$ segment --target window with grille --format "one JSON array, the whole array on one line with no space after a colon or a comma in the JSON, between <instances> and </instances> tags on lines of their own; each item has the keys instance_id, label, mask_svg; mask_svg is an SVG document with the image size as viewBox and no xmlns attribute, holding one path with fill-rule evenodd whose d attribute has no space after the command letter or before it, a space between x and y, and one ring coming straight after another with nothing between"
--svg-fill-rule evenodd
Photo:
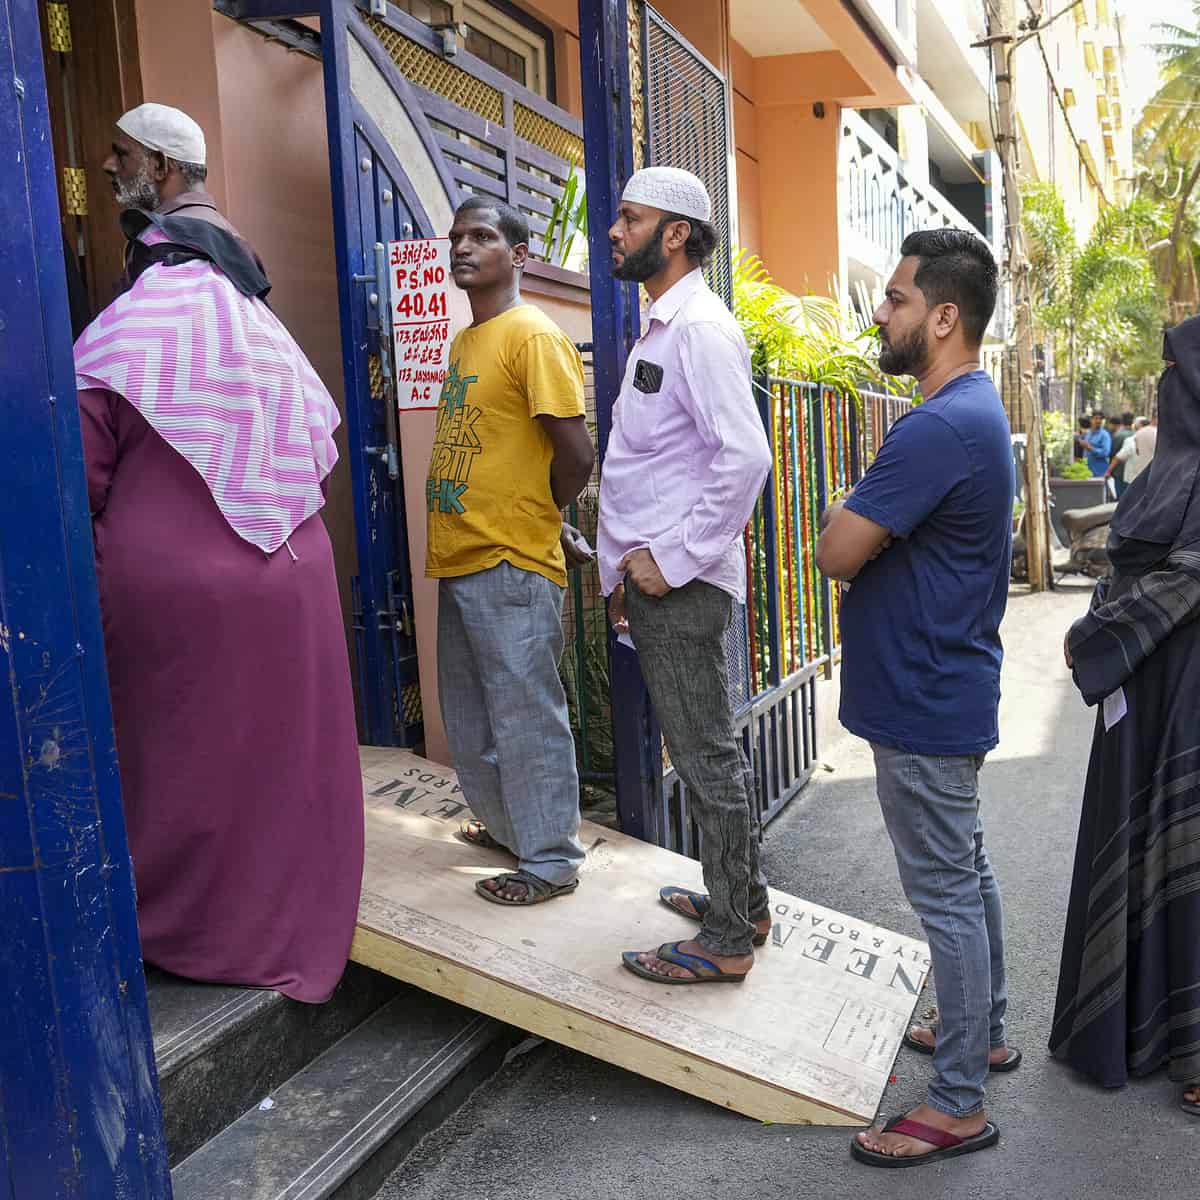
<instances>
[{"instance_id":1,"label":"window with grille","mask_svg":"<svg viewBox=\"0 0 1200 1200\"><path fill-rule=\"evenodd\" d=\"M550 31L516 9L482 0L392 0L398 7L416 19L430 26L455 24L465 28L464 46L467 51L521 85L552 100L553 49Z\"/></svg>"}]
</instances>

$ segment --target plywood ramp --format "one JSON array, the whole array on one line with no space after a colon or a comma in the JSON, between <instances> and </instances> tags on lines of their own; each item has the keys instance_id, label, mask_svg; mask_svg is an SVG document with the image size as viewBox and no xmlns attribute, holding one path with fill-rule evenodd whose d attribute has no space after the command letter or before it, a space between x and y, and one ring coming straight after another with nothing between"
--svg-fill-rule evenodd
<instances>
[{"instance_id":1,"label":"plywood ramp","mask_svg":"<svg viewBox=\"0 0 1200 1200\"><path fill-rule=\"evenodd\" d=\"M582 835L590 855L576 893L532 908L504 908L478 898L474 881L514 866L507 855L469 846L454 835L469 813L452 771L402 751L364 747L362 754L367 821L365 878L352 959L458 1003L753 1118L776 1123L858 1125L873 1119L927 970L926 945L773 890L774 931L745 984L672 987L641 980L621 966L620 952L693 937L697 927L658 902L659 886L702 887L699 863L587 822Z\"/></svg>"}]
</instances>

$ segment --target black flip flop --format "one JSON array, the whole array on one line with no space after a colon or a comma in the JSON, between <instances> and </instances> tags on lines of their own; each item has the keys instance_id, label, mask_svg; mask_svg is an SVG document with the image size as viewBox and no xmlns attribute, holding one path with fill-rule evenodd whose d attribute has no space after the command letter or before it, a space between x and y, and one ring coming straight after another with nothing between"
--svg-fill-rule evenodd
<instances>
[{"instance_id":1,"label":"black flip flop","mask_svg":"<svg viewBox=\"0 0 1200 1200\"><path fill-rule=\"evenodd\" d=\"M1184 1087L1180 1094L1180 1106L1181 1110L1190 1115L1200 1117L1200 1103L1196 1102L1191 1102L1186 1099L1186 1093L1189 1091L1200 1091L1200 1085L1190 1084Z\"/></svg>"},{"instance_id":2,"label":"black flip flop","mask_svg":"<svg viewBox=\"0 0 1200 1200\"><path fill-rule=\"evenodd\" d=\"M968 1138L961 1138L951 1133L901 1116L889 1122L881 1131L909 1136L934 1145L936 1149L925 1154L898 1156L870 1150L860 1144L856 1136L851 1141L851 1154L857 1160L873 1167L888 1168L914 1167L971 1153L996 1145L999 1140L999 1129L990 1121L980 1133Z\"/></svg>"},{"instance_id":3,"label":"black flip flop","mask_svg":"<svg viewBox=\"0 0 1200 1200\"><path fill-rule=\"evenodd\" d=\"M659 959L684 968L692 972L691 977L679 978L659 974L645 967L636 960L641 951L627 951L622 954L623 965L634 974L659 984L670 985L690 985L710 983L743 983L748 972L724 972L714 963L703 957L684 953L678 949L680 942L662 944L654 953Z\"/></svg>"},{"instance_id":4,"label":"black flip flop","mask_svg":"<svg viewBox=\"0 0 1200 1200\"><path fill-rule=\"evenodd\" d=\"M1021 1050L1010 1047L1006 1058L1000 1062L989 1064L989 1073L1008 1073L1016 1070L1021 1064L1023 1058ZM910 1033L906 1032L902 1039L903 1045L923 1055L932 1056L934 1052L934 1048L912 1037Z\"/></svg>"},{"instance_id":5,"label":"black flip flop","mask_svg":"<svg viewBox=\"0 0 1200 1200\"><path fill-rule=\"evenodd\" d=\"M679 915L702 922L710 904L709 897L705 894L678 887L669 886L661 888L659 893L660 901ZM681 909L672 902L672 897L685 896L691 903L695 911L694 915ZM760 947L766 944L769 934L755 932L752 939L754 947Z\"/></svg>"}]
</instances>

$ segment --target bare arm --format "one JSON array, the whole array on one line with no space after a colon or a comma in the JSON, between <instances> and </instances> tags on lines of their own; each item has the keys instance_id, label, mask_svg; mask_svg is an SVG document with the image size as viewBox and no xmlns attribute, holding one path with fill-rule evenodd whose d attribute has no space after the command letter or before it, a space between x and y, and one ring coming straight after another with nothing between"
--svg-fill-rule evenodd
<instances>
[{"instance_id":1,"label":"bare arm","mask_svg":"<svg viewBox=\"0 0 1200 1200\"><path fill-rule=\"evenodd\" d=\"M831 578L844 582L852 581L866 563L879 555L891 542L891 531L846 508L842 500L826 508L821 519L821 530L816 551L816 562L819 570Z\"/></svg>"},{"instance_id":2,"label":"bare arm","mask_svg":"<svg viewBox=\"0 0 1200 1200\"><path fill-rule=\"evenodd\" d=\"M551 489L556 507L562 509L576 499L590 478L595 459L595 451L583 416L564 418L540 415L536 418L551 441L553 452L550 474Z\"/></svg>"}]
</instances>

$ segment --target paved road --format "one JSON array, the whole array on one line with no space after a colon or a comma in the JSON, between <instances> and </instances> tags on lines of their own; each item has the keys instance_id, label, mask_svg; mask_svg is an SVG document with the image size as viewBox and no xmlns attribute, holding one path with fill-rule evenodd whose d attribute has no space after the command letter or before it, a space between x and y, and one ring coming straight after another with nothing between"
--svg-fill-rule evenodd
<instances>
[{"instance_id":1,"label":"paved road","mask_svg":"<svg viewBox=\"0 0 1200 1200\"><path fill-rule=\"evenodd\" d=\"M415 1152L385 1185L377 1200L677 1200L800 1200L848 1197L888 1200L965 1195L1032 1200L1096 1200L1103 1197L1173 1200L1193 1194L1200 1166L1200 1122L1177 1110L1175 1088L1161 1075L1116 1093L1090 1087L1045 1054L1082 784L1092 724L1061 662L1061 639L1066 626L1086 608L1088 591L1078 588L1041 596L1014 594L1009 607L1001 745L985 767L982 786L990 852L1006 898L1010 983L1010 1040L1027 1054L1021 1070L994 1080L988 1108L1003 1133L1000 1147L944 1164L896 1172L874 1171L849 1159L847 1131L763 1126L574 1052L547 1045L515 1060ZM921 931L903 896L876 803L869 751L846 737L824 749L830 766L768 831L765 860L770 878L783 889L918 937ZM920 1101L929 1061L903 1049L881 1111L896 1114Z\"/></svg>"}]
</instances>

